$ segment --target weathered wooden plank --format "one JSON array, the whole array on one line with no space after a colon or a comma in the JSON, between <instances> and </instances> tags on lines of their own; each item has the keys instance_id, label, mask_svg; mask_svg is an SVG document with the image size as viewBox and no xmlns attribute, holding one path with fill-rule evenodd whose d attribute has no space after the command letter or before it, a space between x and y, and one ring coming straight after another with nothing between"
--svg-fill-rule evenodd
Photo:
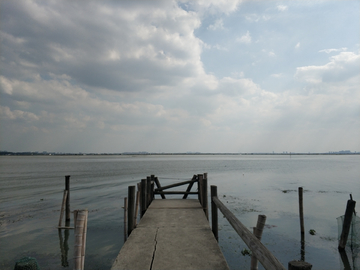
<instances>
[{"instance_id":1,"label":"weathered wooden plank","mask_svg":"<svg viewBox=\"0 0 360 270\"><path fill-rule=\"evenodd\" d=\"M217 197L213 197L212 199L216 205L223 214L227 219L234 229L257 258L261 263L266 270L285 270L284 266L280 263L276 257L253 235L235 216Z\"/></svg>"}]
</instances>

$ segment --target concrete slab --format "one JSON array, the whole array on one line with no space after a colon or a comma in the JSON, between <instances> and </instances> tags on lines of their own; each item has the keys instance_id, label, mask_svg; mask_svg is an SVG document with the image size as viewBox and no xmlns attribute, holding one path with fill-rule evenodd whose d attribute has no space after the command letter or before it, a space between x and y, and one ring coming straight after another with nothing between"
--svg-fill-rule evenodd
<instances>
[{"instance_id":1,"label":"concrete slab","mask_svg":"<svg viewBox=\"0 0 360 270\"><path fill-rule=\"evenodd\" d=\"M179 209L181 208L173 209L175 208L169 209L162 208L156 209L152 209L148 208L148 209L138 225L138 227L164 227L168 226L189 227L197 227L195 226L209 227L209 223L205 216L204 212L201 208L197 208Z\"/></svg>"},{"instance_id":2,"label":"concrete slab","mask_svg":"<svg viewBox=\"0 0 360 270\"><path fill-rule=\"evenodd\" d=\"M153 227L154 228L138 228L133 231L123 246L113 264L111 270L140 270L151 269L151 266L153 258L153 254L156 246L156 242L157 228Z\"/></svg>"},{"instance_id":3,"label":"concrete slab","mask_svg":"<svg viewBox=\"0 0 360 270\"><path fill-rule=\"evenodd\" d=\"M148 209L161 208L168 208L166 209L173 208L202 208L200 202L196 199L154 199Z\"/></svg>"},{"instance_id":4,"label":"concrete slab","mask_svg":"<svg viewBox=\"0 0 360 270\"><path fill-rule=\"evenodd\" d=\"M225 270L229 268L217 243L209 227L207 228L171 227L163 227L159 229L156 239L157 241L155 254L152 269L157 270L179 269L180 270L186 269L190 270Z\"/></svg>"},{"instance_id":5,"label":"concrete slab","mask_svg":"<svg viewBox=\"0 0 360 270\"><path fill-rule=\"evenodd\" d=\"M138 225L133 231L121 250L112 267L111 270L123 270L128 269L141 270L163 270L167 269L196 270L202 269L210 270L214 269L223 270L228 270L229 268L216 240L213 235L208 222L198 200L184 200L160 199L153 201Z\"/></svg>"}]
</instances>

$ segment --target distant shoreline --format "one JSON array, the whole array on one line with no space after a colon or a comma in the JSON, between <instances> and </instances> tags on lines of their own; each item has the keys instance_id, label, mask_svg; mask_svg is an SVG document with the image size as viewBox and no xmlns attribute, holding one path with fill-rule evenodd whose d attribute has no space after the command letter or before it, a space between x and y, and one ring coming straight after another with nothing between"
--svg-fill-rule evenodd
<instances>
[{"instance_id":1,"label":"distant shoreline","mask_svg":"<svg viewBox=\"0 0 360 270\"><path fill-rule=\"evenodd\" d=\"M161 153L139 152L135 152L113 153L70 153L48 152L16 152L0 151L0 156L114 156L118 155L127 156L144 156L159 155L186 155L190 156L209 155L242 155L278 155L282 156L299 155L360 155L360 152L353 152L345 151L322 153L300 153L295 152L273 153L262 153L258 152L250 153L252 152L246 153L206 153L198 152L194 153L190 152L178 153Z\"/></svg>"}]
</instances>

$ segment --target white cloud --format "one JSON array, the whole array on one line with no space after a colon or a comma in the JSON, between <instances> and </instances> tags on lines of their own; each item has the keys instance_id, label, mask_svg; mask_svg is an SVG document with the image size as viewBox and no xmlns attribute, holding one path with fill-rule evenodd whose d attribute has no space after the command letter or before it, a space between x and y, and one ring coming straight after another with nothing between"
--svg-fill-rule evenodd
<instances>
[{"instance_id":1,"label":"white cloud","mask_svg":"<svg viewBox=\"0 0 360 270\"><path fill-rule=\"evenodd\" d=\"M312 66L298 67L296 71L295 77L300 80L302 80L310 83L333 82L342 82L350 79L354 77L360 78L360 72L359 74L360 66L360 55L353 52L341 52L340 54L330 57L330 62L324 65L320 66Z\"/></svg>"},{"instance_id":2,"label":"white cloud","mask_svg":"<svg viewBox=\"0 0 360 270\"><path fill-rule=\"evenodd\" d=\"M320 52L324 52L328 54L332 52L336 52L347 51L347 48L343 47L345 48L335 49L325 49L318 51Z\"/></svg>"},{"instance_id":3,"label":"white cloud","mask_svg":"<svg viewBox=\"0 0 360 270\"><path fill-rule=\"evenodd\" d=\"M221 19L219 19L215 21L214 24L213 24L207 27L209 28L206 28L213 31L218 30L222 30L224 29L223 20Z\"/></svg>"},{"instance_id":4,"label":"white cloud","mask_svg":"<svg viewBox=\"0 0 360 270\"><path fill-rule=\"evenodd\" d=\"M295 49L301 48L300 47L300 42L299 42L295 45Z\"/></svg>"},{"instance_id":5,"label":"white cloud","mask_svg":"<svg viewBox=\"0 0 360 270\"><path fill-rule=\"evenodd\" d=\"M240 43L249 44L250 44L252 39L251 38L250 33L248 30L247 33L239 38L236 38L236 42Z\"/></svg>"},{"instance_id":6,"label":"white cloud","mask_svg":"<svg viewBox=\"0 0 360 270\"><path fill-rule=\"evenodd\" d=\"M278 5L277 8L279 11L286 11L288 8L288 6L284 5Z\"/></svg>"}]
</instances>

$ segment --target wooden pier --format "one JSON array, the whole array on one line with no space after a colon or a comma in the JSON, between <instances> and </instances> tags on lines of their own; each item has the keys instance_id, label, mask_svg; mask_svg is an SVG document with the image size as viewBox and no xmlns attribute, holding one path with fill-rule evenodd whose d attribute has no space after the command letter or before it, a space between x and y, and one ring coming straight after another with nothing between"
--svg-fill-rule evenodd
<instances>
[{"instance_id":1,"label":"wooden pier","mask_svg":"<svg viewBox=\"0 0 360 270\"><path fill-rule=\"evenodd\" d=\"M111 269L113 270L128 269L141 270L150 269L154 270L167 269L219 269L229 269L225 259L211 230L209 224L202 207L198 199L160 199L158 200L153 200L137 227L132 232L122 248Z\"/></svg>"},{"instance_id":2,"label":"wooden pier","mask_svg":"<svg viewBox=\"0 0 360 270\"><path fill-rule=\"evenodd\" d=\"M211 219L212 229L209 225L208 192L207 173L196 175L190 180L161 187L159 180L153 175L142 180L138 185L138 192L135 192L135 186L129 186L128 197L124 201L125 209L124 223L125 243L113 264L111 270L155 270L170 269L193 270L230 269L218 245L218 209L221 212L252 252L251 270L257 269L257 261L261 263L266 270L285 270L285 268L279 261L260 241L262 230L267 216L260 215L254 234L245 227L217 197L217 186L211 186ZM310 270L312 265L302 261L291 261L288 265L288 270ZM188 184L186 191L167 191L171 188L177 187ZM166 199L167 195L183 195L182 199ZM140 207L140 221L137 225L138 207ZM192 193L191 188L197 183L197 191ZM195 199L187 199L188 195L197 195ZM155 195L160 195L162 199L155 199Z\"/></svg>"}]
</instances>

